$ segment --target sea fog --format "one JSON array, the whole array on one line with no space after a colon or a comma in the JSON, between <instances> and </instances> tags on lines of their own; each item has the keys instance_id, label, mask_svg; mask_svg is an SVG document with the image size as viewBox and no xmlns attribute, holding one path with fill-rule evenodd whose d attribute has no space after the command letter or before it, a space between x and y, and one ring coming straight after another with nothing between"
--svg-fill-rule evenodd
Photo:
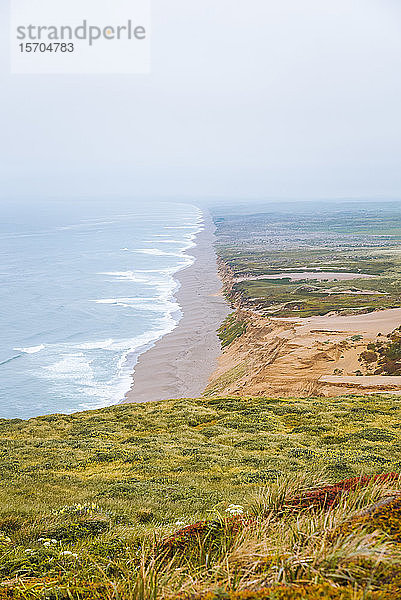
<instances>
[{"instance_id":1,"label":"sea fog","mask_svg":"<svg viewBox=\"0 0 401 600\"><path fill-rule=\"evenodd\" d=\"M23 418L60 412L67 413L106 406L119 402L131 386L133 368L139 355L176 326L182 312L174 297L178 285L173 275L193 262L189 251L202 227L202 212L191 204L169 202L93 201L71 202L53 201L4 203L0 208L0 418Z\"/></svg>"}]
</instances>

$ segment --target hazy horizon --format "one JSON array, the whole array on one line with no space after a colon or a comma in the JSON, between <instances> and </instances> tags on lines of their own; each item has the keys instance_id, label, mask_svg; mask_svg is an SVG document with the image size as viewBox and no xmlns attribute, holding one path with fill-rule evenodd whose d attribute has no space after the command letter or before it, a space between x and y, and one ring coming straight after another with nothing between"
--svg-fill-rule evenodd
<instances>
[{"instance_id":1,"label":"hazy horizon","mask_svg":"<svg viewBox=\"0 0 401 600\"><path fill-rule=\"evenodd\" d=\"M1 5L0 114L0 199L13 198L150 197L198 200L204 198L255 199L401 199L401 82L398 75L401 64L401 6L394 0L340 0L335 3L324 0L255 0L233 3L227 0L184 3L177 0L152 0L152 71L150 75L9 75L8 7Z\"/></svg>"}]
</instances>

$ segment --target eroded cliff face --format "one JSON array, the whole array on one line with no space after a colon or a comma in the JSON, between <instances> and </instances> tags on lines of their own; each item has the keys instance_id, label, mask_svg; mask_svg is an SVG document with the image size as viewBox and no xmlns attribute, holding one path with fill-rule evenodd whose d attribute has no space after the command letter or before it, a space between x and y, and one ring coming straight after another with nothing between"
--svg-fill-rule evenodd
<instances>
[{"instance_id":1,"label":"eroded cliff face","mask_svg":"<svg viewBox=\"0 0 401 600\"><path fill-rule=\"evenodd\" d=\"M235 281L234 273L230 266L223 260L219 257L217 257L218 273L221 280L223 284L222 291L233 308L238 308L242 305L241 297L238 293L237 295L233 294L233 288Z\"/></svg>"},{"instance_id":2,"label":"eroded cliff face","mask_svg":"<svg viewBox=\"0 0 401 600\"><path fill-rule=\"evenodd\" d=\"M401 390L401 378L391 377L371 377L361 372L363 366L359 360L360 355L376 335L367 333L355 335L355 331L340 331L324 329L315 329L311 320L306 325L300 320L294 322L264 317L249 311L241 310L242 317L246 317L248 322L246 331L229 346L221 355L218 367L212 376L204 395L265 396L280 397L337 396L349 393L358 393L365 394L371 392Z\"/></svg>"},{"instance_id":3,"label":"eroded cliff face","mask_svg":"<svg viewBox=\"0 0 401 600\"><path fill-rule=\"evenodd\" d=\"M230 292L232 288L234 281L234 273L230 266L223 260L219 257L217 257L218 270L220 278L222 279L224 291L226 292Z\"/></svg>"}]
</instances>

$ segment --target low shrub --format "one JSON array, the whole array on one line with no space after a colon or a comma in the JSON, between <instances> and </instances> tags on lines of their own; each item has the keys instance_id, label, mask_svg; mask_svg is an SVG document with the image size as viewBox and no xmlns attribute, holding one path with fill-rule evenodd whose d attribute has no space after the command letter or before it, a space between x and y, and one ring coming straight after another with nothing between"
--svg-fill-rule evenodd
<instances>
[{"instance_id":1,"label":"low shrub","mask_svg":"<svg viewBox=\"0 0 401 600\"><path fill-rule=\"evenodd\" d=\"M72 542L90 537L96 536L109 530L111 525L109 519L95 518L82 518L72 522L51 525L41 532L41 537L54 539L65 542Z\"/></svg>"},{"instance_id":2,"label":"low shrub","mask_svg":"<svg viewBox=\"0 0 401 600\"><path fill-rule=\"evenodd\" d=\"M336 484L313 490L304 492L293 498L286 500L286 508L297 509L314 507L326 509L332 507L339 502L342 496L368 485L372 482L388 482L397 481L401 478L399 473L389 473L372 476L368 476L352 478L347 479Z\"/></svg>"}]
</instances>

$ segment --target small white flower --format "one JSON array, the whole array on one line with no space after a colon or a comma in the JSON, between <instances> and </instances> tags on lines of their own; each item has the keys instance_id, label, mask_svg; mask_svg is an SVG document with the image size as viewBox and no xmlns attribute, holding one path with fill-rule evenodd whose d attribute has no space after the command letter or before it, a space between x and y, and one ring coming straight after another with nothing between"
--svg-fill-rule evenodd
<instances>
[{"instance_id":1,"label":"small white flower","mask_svg":"<svg viewBox=\"0 0 401 600\"><path fill-rule=\"evenodd\" d=\"M43 543L44 546L47 547L51 547L49 546L54 545L58 544L58 540L54 539L44 538L40 538L39 537L38 542Z\"/></svg>"},{"instance_id":2,"label":"small white flower","mask_svg":"<svg viewBox=\"0 0 401 600\"><path fill-rule=\"evenodd\" d=\"M178 520L173 524L177 527L183 527L187 524L183 521Z\"/></svg>"},{"instance_id":3,"label":"small white flower","mask_svg":"<svg viewBox=\"0 0 401 600\"><path fill-rule=\"evenodd\" d=\"M78 558L78 554L74 553L70 551L65 551L61 552L61 555L65 556L69 556L73 558Z\"/></svg>"},{"instance_id":4,"label":"small white flower","mask_svg":"<svg viewBox=\"0 0 401 600\"><path fill-rule=\"evenodd\" d=\"M224 511L227 513L233 516L235 516L242 515L244 512L244 507L240 505L238 505L230 504L226 510Z\"/></svg>"}]
</instances>

